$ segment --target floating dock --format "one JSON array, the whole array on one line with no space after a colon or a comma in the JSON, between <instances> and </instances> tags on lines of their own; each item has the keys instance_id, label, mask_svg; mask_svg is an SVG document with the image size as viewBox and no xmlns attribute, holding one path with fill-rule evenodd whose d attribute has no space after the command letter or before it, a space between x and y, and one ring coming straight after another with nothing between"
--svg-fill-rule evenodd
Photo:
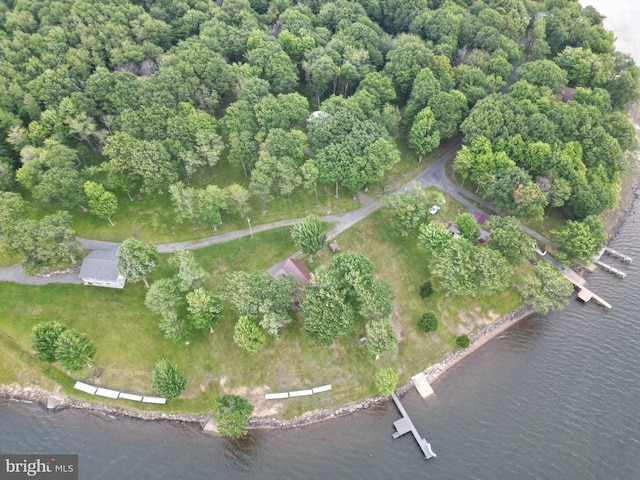
<instances>
[{"instance_id":1,"label":"floating dock","mask_svg":"<svg viewBox=\"0 0 640 480\"><path fill-rule=\"evenodd\" d=\"M617 258L618 259L626 263L632 263L633 259L630 257L620 253L608 247L603 248L605 254L606 253Z\"/></svg>"},{"instance_id":2,"label":"floating dock","mask_svg":"<svg viewBox=\"0 0 640 480\"><path fill-rule=\"evenodd\" d=\"M437 456L432 450L430 444L423 438L419 434L415 426L395 393L393 393L392 397L398 409L402 415L402 418L394 422L394 426L397 430L393 435L394 440L407 433L411 432L418 443L424 455L427 460Z\"/></svg>"},{"instance_id":3,"label":"floating dock","mask_svg":"<svg viewBox=\"0 0 640 480\"><path fill-rule=\"evenodd\" d=\"M616 268L604 263L599 260L595 262L595 264L604 270L609 273L615 274L616 276L620 278L624 278L626 277L626 273Z\"/></svg>"}]
</instances>

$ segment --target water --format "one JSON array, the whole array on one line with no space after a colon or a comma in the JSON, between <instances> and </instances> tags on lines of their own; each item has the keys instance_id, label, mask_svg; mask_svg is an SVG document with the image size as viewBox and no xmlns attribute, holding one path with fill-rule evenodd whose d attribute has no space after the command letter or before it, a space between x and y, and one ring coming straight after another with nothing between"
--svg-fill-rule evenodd
<instances>
[{"instance_id":1,"label":"water","mask_svg":"<svg viewBox=\"0 0 640 480\"><path fill-rule=\"evenodd\" d=\"M636 258L636 263L622 267L629 274L624 281L604 273L591 274L589 283L593 290L615 306L610 312L572 301L563 312L523 321L456 366L433 385L437 395L425 403L413 391L402 400L419 431L430 441L438 457L425 463L411 435L392 440L392 422L400 416L393 405L382 406L355 415L296 430L256 432L237 442L202 435L193 427L170 423L152 423L75 411L49 413L38 406L6 401L0 403L0 451L6 453L79 453L81 479L121 478L188 479L356 478L383 479L414 475L434 479L594 479L637 480L640 476L640 312L637 286L640 278L640 204L634 211L612 247ZM640 2L603 0L587 0L608 15L606 26L617 30L619 49L632 53L640 61L639 39L633 37L633 22L640 20Z\"/></svg>"}]
</instances>

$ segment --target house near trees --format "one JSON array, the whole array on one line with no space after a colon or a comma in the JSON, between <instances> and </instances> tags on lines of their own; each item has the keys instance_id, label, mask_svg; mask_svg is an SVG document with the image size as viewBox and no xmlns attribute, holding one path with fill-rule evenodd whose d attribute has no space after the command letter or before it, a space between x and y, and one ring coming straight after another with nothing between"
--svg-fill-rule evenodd
<instances>
[{"instance_id":1,"label":"house near trees","mask_svg":"<svg viewBox=\"0 0 640 480\"><path fill-rule=\"evenodd\" d=\"M298 281L301 285L305 285L309 283L311 279L311 273L304 263L297 259L288 258L279 270L272 275L275 277L285 274L290 274L294 276Z\"/></svg>"},{"instance_id":2,"label":"house near trees","mask_svg":"<svg viewBox=\"0 0 640 480\"><path fill-rule=\"evenodd\" d=\"M490 232L483 228L484 225L489 218L485 213L474 211L472 214L477 223L480 228L480 234L478 238L478 246L483 246L490 240L491 234ZM447 230L456 238L461 235L460 231L453 222L452 224L448 226Z\"/></svg>"},{"instance_id":3,"label":"house near trees","mask_svg":"<svg viewBox=\"0 0 640 480\"><path fill-rule=\"evenodd\" d=\"M475 211L472 213L476 221L480 228L480 235L478 239L479 246L484 246L489 240L491 235L492 234L482 227L490 217L485 214L481 212Z\"/></svg>"},{"instance_id":4,"label":"house near trees","mask_svg":"<svg viewBox=\"0 0 640 480\"><path fill-rule=\"evenodd\" d=\"M90 254L85 257L82 264L79 275L86 285L123 289L126 281L125 277L118 272L116 268L116 251L112 250L93 250Z\"/></svg>"}]
</instances>

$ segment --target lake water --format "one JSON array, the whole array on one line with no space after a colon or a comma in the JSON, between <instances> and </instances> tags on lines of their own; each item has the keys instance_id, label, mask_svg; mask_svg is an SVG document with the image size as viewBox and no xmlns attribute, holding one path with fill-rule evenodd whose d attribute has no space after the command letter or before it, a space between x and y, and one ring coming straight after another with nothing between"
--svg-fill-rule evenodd
<instances>
[{"instance_id":1,"label":"lake water","mask_svg":"<svg viewBox=\"0 0 640 480\"><path fill-rule=\"evenodd\" d=\"M393 404L380 406L358 414L295 430L254 432L238 442L203 435L194 428L179 424L146 422L76 411L50 413L37 406L0 400L0 453L76 453L80 455L80 479L134 478L149 479L338 478L387 479L401 477L444 479L594 479L637 480L640 476L640 303L638 296L640 277L640 205L636 205L622 230L611 246L637 259L635 264L621 266L629 274L624 281L603 272L589 275L589 286L615 307L609 313L592 304L583 305L573 300L564 311L523 321L457 365L433 385L436 395L425 402L413 391L402 400L420 433L430 442L438 457L426 463L410 434L393 441L393 421L400 417ZM640 22L640 1L588 0L607 16L607 27L616 29L619 48L632 54L640 62L640 44L634 34L634 24Z\"/></svg>"}]
</instances>

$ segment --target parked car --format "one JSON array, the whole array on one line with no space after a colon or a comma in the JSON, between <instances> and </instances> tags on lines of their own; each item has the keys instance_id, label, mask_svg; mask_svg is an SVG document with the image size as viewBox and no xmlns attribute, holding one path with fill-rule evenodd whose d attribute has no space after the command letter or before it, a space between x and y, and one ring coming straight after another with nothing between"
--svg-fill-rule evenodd
<instances>
[{"instance_id":1,"label":"parked car","mask_svg":"<svg viewBox=\"0 0 640 480\"><path fill-rule=\"evenodd\" d=\"M433 205L429 210L429 212L431 215L435 215L440 209L441 207L437 205Z\"/></svg>"},{"instance_id":2,"label":"parked car","mask_svg":"<svg viewBox=\"0 0 640 480\"><path fill-rule=\"evenodd\" d=\"M547 252L546 249L540 249L540 247L536 244L534 244L532 245L535 250L536 254L537 254L540 256L545 256Z\"/></svg>"}]
</instances>

